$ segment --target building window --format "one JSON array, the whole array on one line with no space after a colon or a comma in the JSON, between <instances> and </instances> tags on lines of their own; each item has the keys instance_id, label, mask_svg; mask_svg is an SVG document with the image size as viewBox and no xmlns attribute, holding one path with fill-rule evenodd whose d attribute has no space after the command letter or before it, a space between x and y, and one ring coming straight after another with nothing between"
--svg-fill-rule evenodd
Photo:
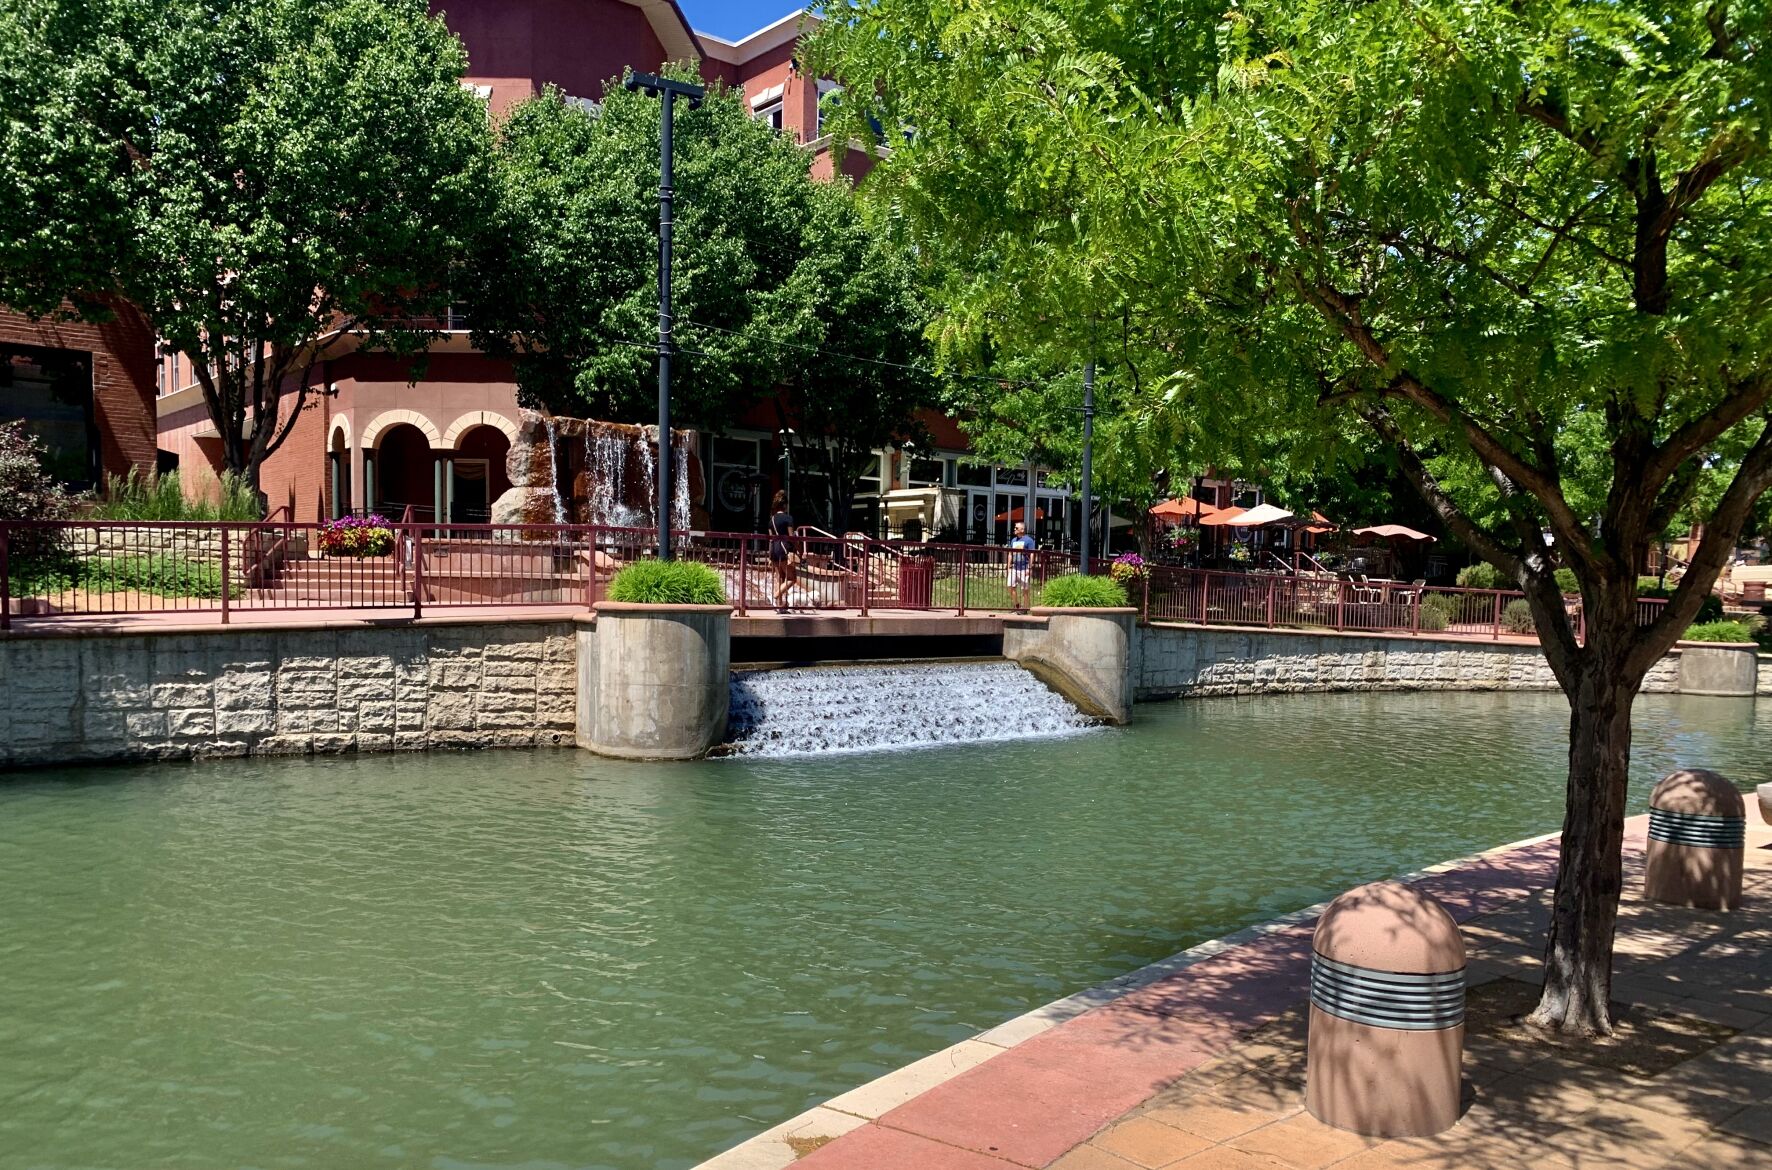
<instances>
[{"instance_id":1,"label":"building window","mask_svg":"<svg viewBox=\"0 0 1772 1170\"><path fill-rule=\"evenodd\" d=\"M46 451L44 469L56 479L76 491L96 487L100 472L99 447L93 407L92 358L87 352L0 343L0 421L24 420L24 430L40 440Z\"/></svg>"},{"instance_id":2,"label":"building window","mask_svg":"<svg viewBox=\"0 0 1772 1170\"><path fill-rule=\"evenodd\" d=\"M817 136L824 137L827 116L834 113L843 88L832 80L819 80L818 85L817 122Z\"/></svg>"},{"instance_id":3,"label":"building window","mask_svg":"<svg viewBox=\"0 0 1772 1170\"><path fill-rule=\"evenodd\" d=\"M773 130L780 131L784 128L784 105L782 99L778 97L756 108L754 112L755 117L766 122Z\"/></svg>"},{"instance_id":4,"label":"building window","mask_svg":"<svg viewBox=\"0 0 1772 1170\"><path fill-rule=\"evenodd\" d=\"M908 475L909 486L915 487L938 486L944 483L944 466L940 459L915 458L911 460Z\"/></svg>"},{"instance_id":5,"label":"building window","mask_svg":"<svg viewBox=\"0 0 1772 1170\"><path fill-rule=\"evenodd\" d=\"M972 462L961 462L957 469L957 480L960 485L972 487L992 487L992 468L987 464Z\"/></svg>"}]
</instances>

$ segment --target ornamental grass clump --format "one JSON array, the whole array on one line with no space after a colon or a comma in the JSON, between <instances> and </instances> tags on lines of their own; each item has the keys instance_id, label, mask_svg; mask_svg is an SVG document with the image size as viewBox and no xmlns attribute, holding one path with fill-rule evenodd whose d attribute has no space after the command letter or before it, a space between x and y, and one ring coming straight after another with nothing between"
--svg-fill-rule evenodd
<instances>
[{"instance_id":1,"label":"ornamental grass clump","mask_svg":"<svg viewBox=\"0 0 1772 1170\"><path fill-rule=\"evenodd\" d=\"M1753 630L1746 622L1721 620L1716 621L1696 623L1688 627L1683 636L1685 641L1723 643L1750 643L1755 641Z\"/></svg>"},{"instance_id":2,"label":"ornamental grass clump","mask_svg":"<svg viewBox=\"0 0 1772 1170\"><path fill-rule=\"evenodd\" d=\"M728 600L722 579L714 569L700 562L643 560L630 564L618 572L609 584L609 600L630 603L668 605L724 605Z\"/></svg>"},{"instance_id":3,"label":"ornamental grass clump","mask_svg":"<svg viewBox=\"0 0 1772 1170\"><path fill-rule=\"evenodd\" d=\"M375 557L388 555L394 550L395 536L389 520L377 514L371 513L364 516L347 516L326 522L321 528L319 536L321 550L325 555L337 557Z\"/></svg>"},{"instance_id":4,"label":"ornamental grass clump","mask_svg":"<svg viewBox=\"0 0 1772 1170\"><path fill-rule=\"evenodd\" d=\"M1056 577L1046 582L1041 590L1039 600L1041 606L1054 608L1101 608L1124 607L1129 604L1126 589L1118 582L1109 577L1073 573Z\"/></svg>"},{"instance_id":5,"label":"ornamental grass clump","mask_svg":"<svg viewBox=\"0 0 1772 1170\"><path fill-rule=\"evenodd\" d=\"M1512 634L1530 634L1536 632L1536 621L1528 603L1524 598L1517 598L1506 605L1502 612L1501 619L1504 628Z\"/></svg>"}]
</instances>

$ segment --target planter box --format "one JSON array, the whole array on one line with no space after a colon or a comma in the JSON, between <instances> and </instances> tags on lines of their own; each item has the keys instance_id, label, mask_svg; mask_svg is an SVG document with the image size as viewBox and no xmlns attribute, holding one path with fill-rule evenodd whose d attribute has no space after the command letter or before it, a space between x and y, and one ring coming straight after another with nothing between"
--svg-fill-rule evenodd
<instances>
[{"instance_id":1,"label":"planter box","mask_svg":"<svg viewBox=\"0 0 1772 1170\"><path fill-rule=\"evenodd\" d=\"M595 631L580 631L578 745L603 755L640 759L695 759L725 739L730 687L730 605L651 605L605 601L596 604Z\"/></svg>"},{"instance_id":2,"label":"planter box","mask_svg":"<svg viewBox=\"0 0 1772 1170\"><path fill-rule=\"evenodd\" d=\"M1757 657L1758 647L1756 643L1722 643L1682 641L1676 644L1679 650L1679 692L1686 694L1740 697L1751 697L1756 693L1758 665Z\"/></svg>"}]
</instances>

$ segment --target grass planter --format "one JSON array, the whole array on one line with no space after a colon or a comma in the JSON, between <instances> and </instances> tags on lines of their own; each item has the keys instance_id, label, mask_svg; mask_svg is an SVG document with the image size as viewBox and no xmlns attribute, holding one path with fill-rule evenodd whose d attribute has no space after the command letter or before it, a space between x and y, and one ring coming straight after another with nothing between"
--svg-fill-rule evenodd
<instances>
[{"instance_id":1,"label":"grass planter","mask_svg":"<svg viewBox=\"0 0 1772 1170\"><path fill-rule=\"evenodd\" d=\"M715 570L700 562L644 560L631 563L619 571L609 584L607 595L610 601L639 605L702 606L724 606L728 600L722 578Z\"/></svg>"},{"instance_id":2,"label":"grass planter","mask_svg":"<svg viewBox=\"0 0 1772 1170\"><path fill-rule=\"evenodd\" d=\"M1125 608L1130 604L1125 586L1108 577L1072 573L1053 578L1045 583L1040 592L1038 605L1042 608L1059 609Z\"/></svg>"}]
</instances>

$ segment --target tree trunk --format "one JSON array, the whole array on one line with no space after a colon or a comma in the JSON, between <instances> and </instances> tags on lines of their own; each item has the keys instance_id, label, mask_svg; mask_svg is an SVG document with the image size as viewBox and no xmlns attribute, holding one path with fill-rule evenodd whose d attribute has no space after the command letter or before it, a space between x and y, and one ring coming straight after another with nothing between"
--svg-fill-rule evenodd
<instances>
[{"instance_id":1,"label":"tree trunk","mask_svg":"<svg viewBox=\"0 0 1772 1170\"><path fill-rule=\"evenodd\" d=\"M1616 915L1622 888L1622 843L1631 738L1631 706L1642 680L1619 668L1632 631L1589 629L1587 653L1568 690L1571 707L1569 768L1564 826L1546 950L1543 994L1530 1022L1567 1033L1591 1036L1611 1034L1610 989Z\"/></svg>"}]
</instances>

